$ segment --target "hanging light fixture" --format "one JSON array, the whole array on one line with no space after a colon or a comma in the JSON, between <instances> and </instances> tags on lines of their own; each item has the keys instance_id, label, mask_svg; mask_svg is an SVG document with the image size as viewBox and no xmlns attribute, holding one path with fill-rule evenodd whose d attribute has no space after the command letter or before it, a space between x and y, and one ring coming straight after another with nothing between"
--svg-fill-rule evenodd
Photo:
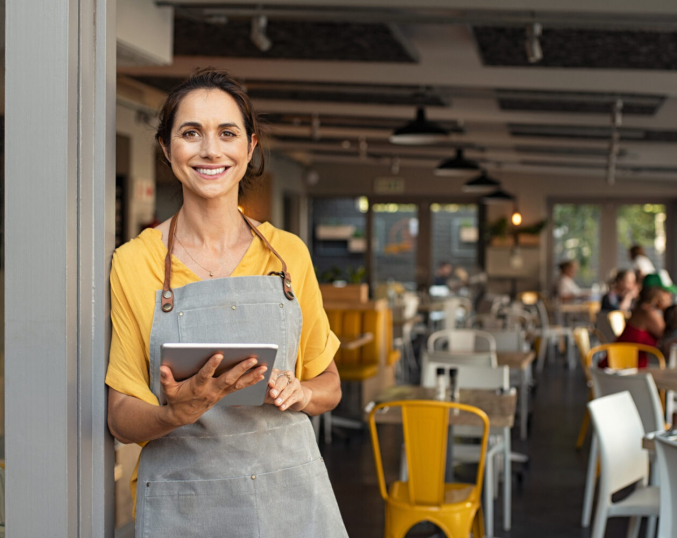
<instances>
[{"instance_id":1,"label":"hanging light fixture","mask_svg":"<svg viewBox=\"0 0 677 538\"><path fill-rule=\"evenodd\" d=\"M482 171L481 167L474 161L465 158L463 149L457 148L455 157L443 161L434 169L434 174L440 176L466 176L471 173L476 173Z\"/></svg>"},{"instance_id":2,"label":"hanging light fixture","mask_svg":"<svg viewBox=\"0 0 677 538\"><path fill-rule=\"evenodd\" d=\"M482 202L486 204L498 204L510 202L514 202L514 196L501 189L498 189L492 193L487 195L482 198Z\"/></svg>"},{"instance_id":3,"label":"hanging light fixture","mask_svg":"<svg viewBox=\"0 0 677 538\"><path fill-rule=\"evenodd\" d=\"M499 181L490 177L484 169L481 174L465 183L462 189L463 192L474 193L489 193L500 188L501 185Z\"/></svg>"},{"instance_id":4,"label":"hanging light fixture","mask_svg":"<svg viewBox=\"0 0 677 538\"><path fill-rule=\"evenodd\" d=\"M411 121L399 128L395 129L389 139L392 144L412 145L420 145L431 144L444 141L448 138L448 131L437 123L426 120L424 107L418 106L415 120Z\"/></svg>"}]
</instances>

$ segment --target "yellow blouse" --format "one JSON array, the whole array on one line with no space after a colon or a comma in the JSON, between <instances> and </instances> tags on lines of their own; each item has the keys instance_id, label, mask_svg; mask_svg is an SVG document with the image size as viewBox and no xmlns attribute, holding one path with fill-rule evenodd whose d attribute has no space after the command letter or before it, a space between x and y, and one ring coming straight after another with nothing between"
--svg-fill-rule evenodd
<instances>
[{"instance_id":1,"label":"yellow blouse","mask_svg":"<svg viewBox=\"0 0 677 538\"><path fill-rule=\"evenodd\" d=\"M110 280L112 333L106 384L117 391L140 399L156 406L159 402L150 390L149 359L149 345L154 313L156 292L162 289L164 278L164 262L167 250L162 240L162 233L155 229L146 229L136 238L118 248L113 256ZM302 311L303 320L297 360L296 374L298 378L305 380L315 377L324 371L331 362L340 344L338 338L331 332L310 256L307 247L297 236L276 228L267 222L257 228L286 262L292 280L294 292ZM280 262L252 231L253 241L231 276L267 275L270 271L281 271ZM201 280L174 256L172 262L172 289ZM135 500L137 473L135 468L131 482L133 499Z\"/></svg>"}]
</instances>

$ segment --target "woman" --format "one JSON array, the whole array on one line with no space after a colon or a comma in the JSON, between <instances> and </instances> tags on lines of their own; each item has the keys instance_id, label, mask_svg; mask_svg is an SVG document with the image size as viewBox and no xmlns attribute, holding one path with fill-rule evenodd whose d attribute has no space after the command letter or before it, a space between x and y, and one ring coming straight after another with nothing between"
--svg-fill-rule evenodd
<instances>
[{"instance_id":1,"label":"woman","mask_svg":"<svg viewBox=\"0 0 677 538\"><path fill-rule=\"evenodd\" d=\"M628 320L623 331L616 341L623 342L643 344L655 347L663 335L665 327L663 312L670 306L672 299L671 292L659 286L647 286L646 279L631 316ZM638 359L638 368L645 368L649 362L646 352L640 352ZM597 365L602 368L607 366L606 358Z\"/></svg>"},{"instance_id":2,"label":"woman","mask_svg":"<svg viewBox=\"0 0 677 538\"><path fill-rule=\"evenodd\" d=\"M113 327L107 383L109 387L108 427L120 442L145 444L131 485L136 509L136 536L145 538L199 536L268 537L282 534L308 538L347 536L308 416L332 410L341 398L340 383L333 357L340 344L329 328L309 254L301 240L266 223L252 222L238 210L238 199L245 186L264 171L263 152L258 168L251 163L261 136L248 97L226 72L201 71L171 91L162 108L156 137L183 190L183 206L169 221L147 230L115 252L111 274L111 311ZM215 354L195 377L177 383L168 367L160 367L160 345L165 342L206 342L275 343L280 346L263 407L225 407L217 404L224 395L262 381L265 368L251 358L216 378L212 375L223 356ZM160 390L165 392L167 405L157 406Z\"/></svg>"},{"instance_id":3,"label":"woman","mask_svg":"<svg viewBox=\"0 0 677 538\"><path fill-rule=\"evenodd\" d=\"M639 245L633 245L629 250L629 256L636 274L637 281L641 282L646 275L655 273L656 271L654 266L650 259L647 257L643 247Z\"/></svg>"},{"instance_id":4,"label":"woman","mask_svg":"<svg viewBox=\"0 0 677 538\"><path fill-rule=\"evenodd\" d=\"M559 264L560 273L556 281L555 287L556 297L562 302L570 302L583 296L582 291L576 283L574 279L578 269L578 265L576 261L572 260L567 260Z\"/></svg>"},{"instance_id":5,"label":"woman","mask_svg":"<svg viewBox=\"0 0 677 538\"><path fill-rule=\"evenodd\" d=\"M619 270L615 277L613 287L607 294L603 296L601 303L601 311L608 311L615 310L628 311L632 310L636 298L638 294L638 290L635 273L630 270Z\"/></svg>"}]
</instances>

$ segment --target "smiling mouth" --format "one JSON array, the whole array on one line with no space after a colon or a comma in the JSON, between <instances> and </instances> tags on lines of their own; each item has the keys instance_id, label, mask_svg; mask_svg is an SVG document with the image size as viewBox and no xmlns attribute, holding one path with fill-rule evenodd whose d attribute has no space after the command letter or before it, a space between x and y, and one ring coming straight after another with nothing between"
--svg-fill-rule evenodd
<instances>
[{"instance_id":1,"label":"smiling mouth","mask_svg":"<svg viewBox=\"0 0 677 538\"><path fill-rule=\"evenodd\" d=\"M200 167L193 168L200 174L210 176L215 176L224 173L227 169L228 167L223 166L225 167L215 168L198 168Z\"/></svg>"}]
</instances>

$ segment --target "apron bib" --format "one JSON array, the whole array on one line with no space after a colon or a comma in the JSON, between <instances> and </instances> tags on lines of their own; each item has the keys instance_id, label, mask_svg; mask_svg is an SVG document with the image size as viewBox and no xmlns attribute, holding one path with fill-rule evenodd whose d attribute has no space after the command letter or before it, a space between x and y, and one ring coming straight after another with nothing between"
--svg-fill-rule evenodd
<instances>
[{"instance_id":1,"label":"apron bib","mask_svg":"<svg viewBox=\"0 0 677 538\"><path fill-rule=\"evenodd\" d=\"M281 534L298 538L343 538L347 535L309 417L301 412L279 411L274 405L231 407L216 404L195 423L178 428L166 436L148 443L142 450L138 473L135 536L139 538L184 538L192 535L207 538L278 538ZM158 291L150 340L150 388L157 397L162 389L159 380L160 346L167 342L202 343L273 343L279 345L274 368L295 371L303 315L291 287L291 279L282 260L256 228L243 216L252 230L282 262L282 271L274 275L233 277L191 283L175 290L170 288L171 258L176 216L172 220L165 270L165 284L162 291Z\"/></svg>"}]
</instances>

